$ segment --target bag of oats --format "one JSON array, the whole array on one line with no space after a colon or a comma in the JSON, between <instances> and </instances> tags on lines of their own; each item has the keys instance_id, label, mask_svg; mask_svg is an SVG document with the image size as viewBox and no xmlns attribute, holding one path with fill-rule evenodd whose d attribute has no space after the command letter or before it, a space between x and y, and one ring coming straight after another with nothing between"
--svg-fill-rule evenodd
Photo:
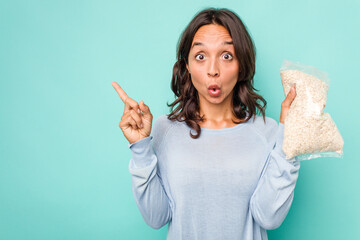
<instances>
[{"instance_id":1,"label":"bag of oats","mask_svg":"<svg viewBox=\"0 0 360 240\"><path fill-rule=\"evenodd\" d=\"M296 96L290 107L284 122L284 131L283 150L286 155L287 160L294 158L293 160L298 161L321 157L343 157L343 146L344 142L334 122L328 113L324 113L323 110L326 104L330 80L325 73L313 67L298 63L285 60L280 70L280 74L285 96L287 95L293 84L296 84Z\"/></svg>"}]
</instances>

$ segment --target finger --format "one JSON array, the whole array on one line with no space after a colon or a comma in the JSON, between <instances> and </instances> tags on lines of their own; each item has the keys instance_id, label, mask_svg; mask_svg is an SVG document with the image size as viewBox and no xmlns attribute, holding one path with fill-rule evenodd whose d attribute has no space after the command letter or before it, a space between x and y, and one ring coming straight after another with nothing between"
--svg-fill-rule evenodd
<instances>
[{"instance_id":1,"label":"finger","mask_svg":"<svg viewBox=\"0 0 360 240\"><path fill-rule=\"evenodd\" d=\"M137 129L138 128L136 122L132 117L129 121L129 122L131 125L133 129Z\"/></svg>"},{"instance_id":2,"label":"finger","mask_svg":"<svg viewBox=\"0 0 360 240\"><path fill-rule=\"evenodd\" d=\"M131 110L131 114L130 112L132 118L134 119L138 127L138 128L142 128L142 121L141 117L139 113L135 112L135 110Z\"/></svg>"},{"instance_id":3,"label":"finger","mask_svg":"<svg viewBox=\"0 0 360 240\"><path fill-rule=\"evenodd\" d=\"M130 116L131 112L129 111L127 112L126 112L122 115L121 120L122 121L124 121L132 117Z\"/></svg>"},{"instance_id":4,"label":"finger","mask_svg":"<svg viewBox=\"0 0 360 240\"><path fill-rule=\"evenodd\" d=\"M146 117L152 116L151 115L151 113L149 107L142 101L141 100L139 106L142 112L143 112L143 116Z\"/></svg>"},{"instance_id":5,"label":"finger","mask_svg":"<svg viewBox=\"0 0 360 240\"><path fill-rule=\"evenodd\" d=\"M284 106L286 107L290 107L290 106L295 98L296 96L296 88L295 84L294 84L288 93L283 103Z\"/></svg>"},{"instance_id":6,"label":"finger","mask_svg":"<svg viewBox=\"0 0 360 240\"><path fill-rule=\"evenodd\" d=\"M296 97L296 84L294 84L290 92L291 92L291 96L292 100Z\"/></svg>"},{"instance_id":7,"label":"finger","mask_svg":"<svg viewBox=\"0 0 360 240\"><path fill-rule=\"evenodd\" d=\"M125 105L125 111L127 111L131 109L132 108L137 110L139 107L137 102L128 96L125 92L120 86L117 82L114 81L112 84L112 85L115 89L118 94Z\"/></svg>"},{"instance_id":8,"label":"finger","mask_svg":"<svg viewBox=\"0 0 360 240\"><path fill-rule=\"evenodd\" d=\"M137 129L137 125L135 121L131 116L132 115L128 115L128 116L125 120L121 121L120 126L121 127L131 126L133 129Z\"/></svg>"},{"instance_id":9,"label":"finger","mask_svg":"<svg viewBox=\"0 0 360 240\"><path fill-rule=\"evenodd\" d=\"M125 92L120 86L117 82L113 81L115 82L112 82L112 85L120 97L123 102L125 103L128 97L128 96Z\"/></svg>"},{"instance_id":10,"label":"finger","mask_svg":"<svg viewBox=\"0 0 360 240\"><path fill-rule=\"evenodd\" d=\"M295 99L296 93L296 88L295 83L291 88L287 95L286 99L290 99L290 102L294 97Z\"/></svg>"},{"instance_id":11,"label":"finger","mask_svg":"<svg viewBox=\"0 0 360 240\"><path fill-rule=\"evenodd\" d=\"M133 109L139 113L140 113L139 106L139 105L136 101L129 97L128 97L125 103L125 111L129 111L129 110Z\"/></svg>"}]
</instances>

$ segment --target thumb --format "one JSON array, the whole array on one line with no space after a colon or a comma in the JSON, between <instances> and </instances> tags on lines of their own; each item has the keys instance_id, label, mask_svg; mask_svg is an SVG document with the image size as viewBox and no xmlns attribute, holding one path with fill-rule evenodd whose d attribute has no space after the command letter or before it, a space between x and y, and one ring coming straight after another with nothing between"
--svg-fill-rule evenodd
<instances>
[{"instance_id":1,"label":"thumb","mask_svg":"<svg viewBox=\"0 0 360 240\"><path fill-rule=\"evenodd\" d=\"M285 102L284 100L284 105L287 105L285 106L290 107L291 103L292 103L296 96L296 85L294 84L291 88L286 97Z\"/></svg>"},{"instance_id":2,"label":"thumb","mask_svg":"<svg viewBox=\"0 0 360 240\"><path fill-rule=\"evenodd\" d=\"M149 108L146 104L145 106L145 103L142 101L141 100L139 106L141 111L142 111L144 116L150 115L151 113Z\"/></svg>"}]
</instances>

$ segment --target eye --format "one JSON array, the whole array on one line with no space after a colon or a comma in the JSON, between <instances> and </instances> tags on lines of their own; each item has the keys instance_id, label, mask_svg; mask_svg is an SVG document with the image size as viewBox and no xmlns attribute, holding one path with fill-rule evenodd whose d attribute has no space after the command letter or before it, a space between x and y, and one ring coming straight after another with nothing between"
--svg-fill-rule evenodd
<instances>
[{"instance_id":1,"label":"eye","mask_svg":"<svg viewBox=\"0 0 360 240\"><path fill-rule=\"evenodd\" d=\"M233 58L232 54L228 53L227 53L223 55L223 58L227 60L229 60L233 59Z\"/></svg>"},{"instance_id":2,"label":"eye","mask_svg":"<svg viewBox=\"0 0 360 240\"><path fill-rule=\"evenodd\" d=\"M205 58L204 55L200 54L197 54L195 57L196 60L203 60Z\"/></svg>"}]
</instances>

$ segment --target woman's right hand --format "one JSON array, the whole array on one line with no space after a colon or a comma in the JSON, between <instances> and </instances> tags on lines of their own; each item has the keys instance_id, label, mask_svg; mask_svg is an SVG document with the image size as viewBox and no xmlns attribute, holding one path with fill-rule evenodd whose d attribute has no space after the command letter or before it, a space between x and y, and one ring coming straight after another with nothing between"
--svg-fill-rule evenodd
<instances>
[{"instance_id":1,"label":"woman's right hand","mask_svg":"<svg viewBox=\"0 0 360 240\"><path fill-rule=\"evenodd\" d=\"M113 82L112 85L115 89L118 94L125 105L124 112L119 123L119 126L123 133L125 137L129 142L131 144L149 136L151 132L152 122L153 117L148 106L142 101L138 104L135 100L131 99L120 86L117 82Z\"/></svg>"}]
</instances>

